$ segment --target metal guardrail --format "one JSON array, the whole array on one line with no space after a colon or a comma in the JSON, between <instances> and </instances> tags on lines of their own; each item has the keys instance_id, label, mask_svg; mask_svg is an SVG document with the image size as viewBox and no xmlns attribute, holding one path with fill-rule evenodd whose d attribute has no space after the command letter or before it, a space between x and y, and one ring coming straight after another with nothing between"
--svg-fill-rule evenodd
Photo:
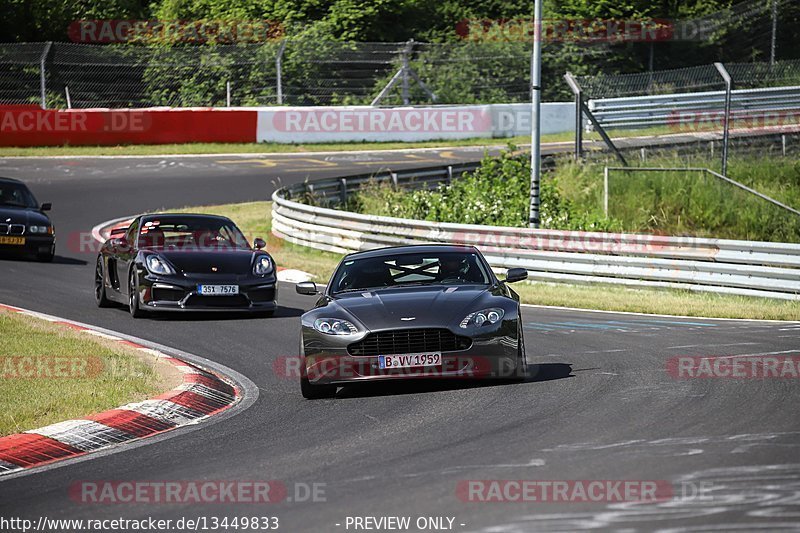
<instances>
[{"instance_id":1,"label":"metal guardrail","mask_svg":"<svg viewBox=\"0 0 800 533\"><path fill-rule=\"evenodd\" d=\"M722 122L726 91L710 91L704 92L600 99L590 100L587 105L602 127L634 129L675 124L681 120L681 113L693 112L692 125L705 123ZM800 111L800 86L770 88L733 90L731 103L734 119L774 112L786 113L792 111Z\"/></svg>"},{"instance_id":2,"label":"metal guardrail","mask_svg":"<svg viewBox=\"0 0 800 533\"><path fill-rule=\"evenodd\" d=\"M446 166L327 179L280 188L273 195L272 234L293 243L331 252L344 253L395 245L429 243L452 243L478 246L494 269L527 268L531 280L551 282L619 284L629 286L658 287L786 299L800 299L800 244L779 243L631 234L618 234L453 224L360 214L336 209L347 199L347 195L369 180L389 181L398 187L429 187L475 169L478 164ZM309 195L328 207L319 207L298 202Z\"/></svg>"}]
</instances>

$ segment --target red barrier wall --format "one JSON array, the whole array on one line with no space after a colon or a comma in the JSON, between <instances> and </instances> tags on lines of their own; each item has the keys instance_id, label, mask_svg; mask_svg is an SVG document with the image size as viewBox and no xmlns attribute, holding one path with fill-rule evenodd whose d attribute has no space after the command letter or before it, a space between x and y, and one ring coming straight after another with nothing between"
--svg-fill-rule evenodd
<instances>
[{"instance_id":1,"label":"red barrier wall","mask_svg":"<svg viewBox=\"0 0 800 533\"><path fill-rule=\"evenodd\" d=\"M43 110L30 106L0 106L0 146L112 145L131 144L199 143L204 142L231 143L256 142L257 110L206 108L164 108L128 109Z\"/></svg>"}]
</instances>

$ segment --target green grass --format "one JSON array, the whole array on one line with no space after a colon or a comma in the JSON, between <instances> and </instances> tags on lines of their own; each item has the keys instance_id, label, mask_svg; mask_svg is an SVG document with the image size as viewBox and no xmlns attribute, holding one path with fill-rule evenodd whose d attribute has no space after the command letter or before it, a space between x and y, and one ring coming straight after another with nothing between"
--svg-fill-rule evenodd
<instances>
[{"instance_id":1,"label":"green grass","mask_svg":"<svg viewBox=\"0 0 800 533\"><path fill-rule=\"evenodd\" d=\"M392 150L418 148L499 145L511 141L517 144L523 144L530 141L530 137L515 137L492 139L478 138L474 139L433 141L410 143L398 142L291 144L269 143L203 143L147 145L91 146L21 147L0 147L0 157L19 156L39 157L46 156L104 155L126 155L130 156L180 154L223 154L236 153L251 154L291 153L368 150ZM543 139L550 142L571 140L573 134L554 134Z\"/></svg>"},{"instance_id":2,"label":"green grass","mask_svg":"<svg viewBox=\"0 0 800 533\"><path fill-rule=\"evenodd\" d=\"M92 155L120 155L118 156L217 154L240 153L249 154L295 153L332 151L379 150L392 150L422 148L505 145L509 143L516 145L530 144L530 135L505 138L479 138L456 140L440 140L420 142L365 142L294 144L268 143L201 143L146 145L84 146L26 147L0 147L0 157L22 156L31 157ZM613 138L667 134L676 133L667 126L649 129L612 131ZM574 141L574 133L570 132L542 135L542 142L549 143ZM599 134L593 132L584 134L584 140L600 141Z\"/></svg>"},{"instance_id":3,"label":"green grass","mask_svg":"<svg viewBox=\"0 0 800 533\"><path fill-rule=\"evenodd\" d=\"M800 302L792 302L762 298L711 294L677 290L633 289L610 285L597 285L591 286L538 283L518 283L513 286L524 303L552 306L557 306L616 311L710 317L787 320L800 320ZM294 245L271 235L271 201L184 208L178 211L207 213L227 216L236 222L250 240L257 236L265 238L268 243L268 249L279 266L302 270L313 274L317 282L326 283L341 258L339 254L324 252L301 246Z\"/></svg>"},{"instance_id":4,"label":"green grass","mask_svg":"<svg viewBox=\"0 0 800 533\"><path fill-rule=\"evenodd\" d=\"M609 181L609 216L620 224L620 231L737 239L788 242L800 242L800 217L708 174L697 172L632 172L611 171ZM800 160L766 153L762 158L734 158L729 162L728 176L793 208L800 208ZM575 210L602 215L603 164L576 164L564 161L557 169L554 176L564 197L569 198ZM647 167L709 167L709 161L700 160L694 161L676 157L659 157L647 161Z\"/></svg>"},{"instance_id":5,"label":"green grass","mask_svg":"<svg viewBox=\"0 0 800 533\"><path fill-rule=\"evenodd\" d=\"M0 147L0 157L93 156L199 155L208 154L269 154L371 150L398 150L402 149L473 146L504 146L508 144L525 145L530 143L530 135L502 138L478 138L455 140L438 140L419 142L358 142L293 144L273 143L203 143L95 146L7 147ZM672 126L659 126L648 128L629 130L608 130L609 135L613 139L632 137L669 135L698 132L718 131L712 128L681 131ZM542 143L558 143L574 141L573 131L541 135ZM583 140L603 143L599 133L592 131L583 133Z\"/></svg>"},{"instance_id":6,"label":"green grass","mask_svg":"<svg viewBox=\"0 0 800 533\"><path fill-rule=\"evenodd\" d=\"M154 359L149 363L130 348L35 318L0 310L0 337L3 341L0 352L0 436L11 434L78 417L85 416L151 397L175 385L173 376L159 372ZM21 358L36 358L33 368L28 362L33 360ZM28 375L32 368L34 375Z\"/></svg>"},{"instance_id":7,"label":"green grass","mask_svg":"<svg viewBox=\"0 0 800 533\"><path fill-rule=\"evenodd\" d=\"M513 288L520 294L523 303L551 306L657 314L704 317L761 319L800 321L800 302L741 296L723 295L682 290L633 289L610 285L594 285L590 286L549 283L516 283Z\"/></svg>"}]
</instances>

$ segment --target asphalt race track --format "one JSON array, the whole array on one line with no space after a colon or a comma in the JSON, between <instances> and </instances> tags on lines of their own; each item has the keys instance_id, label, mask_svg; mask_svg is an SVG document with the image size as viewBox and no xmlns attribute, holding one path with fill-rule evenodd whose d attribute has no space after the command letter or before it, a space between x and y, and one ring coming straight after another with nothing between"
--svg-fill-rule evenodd
<instances>
[{"instance_id":1,"label":"asphalt race track","mask_svg":"<svg viewBox=\"0 0 800 533\"><path fill-rule=\"evenodd\" d=\"M800 325L656 317L525 308L526 342L531 371L525 383L506 385L432 384L343 388L335 400L305 401L295 380L276 374L272 364L278 357L296 355L299 315L314 302L283 284L279 299L282 308L275 318L218 319L206 316L133 320L124 309L96 309L93 299L93 254L68 249L66 235L87 231L100 221L153 209L268 199L278 178L284 183L316 177L477 159L481 149L379 154L112 158L0 159L0 175L26 180L40 201L50 201L60 240L54 264L0 260L0 301L130 334L206 357L249 377L259 388L258 401L238 415L162 440L0 482L0 517L97 519L262 516L279 516L281 531L346 531L347 516L395 516L452 517L454 531L571 531L591 529L654 531L800 530L800 394L797 379L674 379L666 370L668 359L681 355L796 354ZM281 480L289 489L290 501L273 504L79 504L69 498L68 489L75 480L120 481ZM668 480L675 488L675 497L660 503L493 503L461 501L456 491L460 481L505 480ZM322 483L319 501L297 501L296 489Z\"/></svg>"}]
</instances>

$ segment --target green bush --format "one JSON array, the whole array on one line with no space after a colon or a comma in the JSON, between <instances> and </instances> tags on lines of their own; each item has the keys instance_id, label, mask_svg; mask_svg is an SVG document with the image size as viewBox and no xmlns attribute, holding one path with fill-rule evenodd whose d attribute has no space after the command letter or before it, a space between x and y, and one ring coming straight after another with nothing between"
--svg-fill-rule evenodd
<instances>
[{"instance_id":1,"label":"green bush","mask_svg":"<svg viewBox=\"0 0 800 533\"><path fill-rule=\"evenodd\" d=\"M593 231L615 231L789 242L800 242L800 217L708 174L696 172L613 172L610 177L609 218L603 214L603 163L577 163L562 159L553 173L544 175L541 184L541 228ZM478 170L430 190L396 190L389 183L373 181L351 196L347 209L362 213L454 223L525 227L528 223L530 162L528 154L520 154L511 146L498 157L485 156ZM728 174L744 184L791 206L800 206L800 160L778 157L732 159ZM646 165L658 167L686 167L689 162L669 155L649 159Z\"/></svg>"},{"instance_id":2,"label":"green bush","mask_svg":"<svg viewBox=\"0 0 800 533\"><path fill-rule=\"evenodd\" d=\"M613 172L609 176L609 214L620 223L623 231L750 240L800 242L800 217L790 212L708 174L700 172ZM765 153L764 157L741 157L730 160L728 175L747 186L795 208L800 205L800 160ZM579 165L568 161L558 166L556 174L561 189L578 210L591 211L602 205L603 183L603 163ZM667 155L647 160L647 167L714 167L710 161L693 160Z\"/></svg>"},{"instance_id":3,"label":"green bush","mask_svg":"<svg viewBox=\"0 0 800 533\"><path fill-rule=\"evenodd\" d=\"M418 190L414 191L396 190L389 184L375 181L368 184L350 199L348 209L362 213L444 222L521 227L527 226L528 222L530 175L530 156L519 153L511 146L498 157L485 156L478 170L471 174L466 174L448 184L440 184L435 190ZM540 188L541 206L541 228L598 231L616 231L620 226L617 221L606 219L600 212L579 210L562 193L555 177L546 174L542 180Z\"/></svg>"}]
</instances>

